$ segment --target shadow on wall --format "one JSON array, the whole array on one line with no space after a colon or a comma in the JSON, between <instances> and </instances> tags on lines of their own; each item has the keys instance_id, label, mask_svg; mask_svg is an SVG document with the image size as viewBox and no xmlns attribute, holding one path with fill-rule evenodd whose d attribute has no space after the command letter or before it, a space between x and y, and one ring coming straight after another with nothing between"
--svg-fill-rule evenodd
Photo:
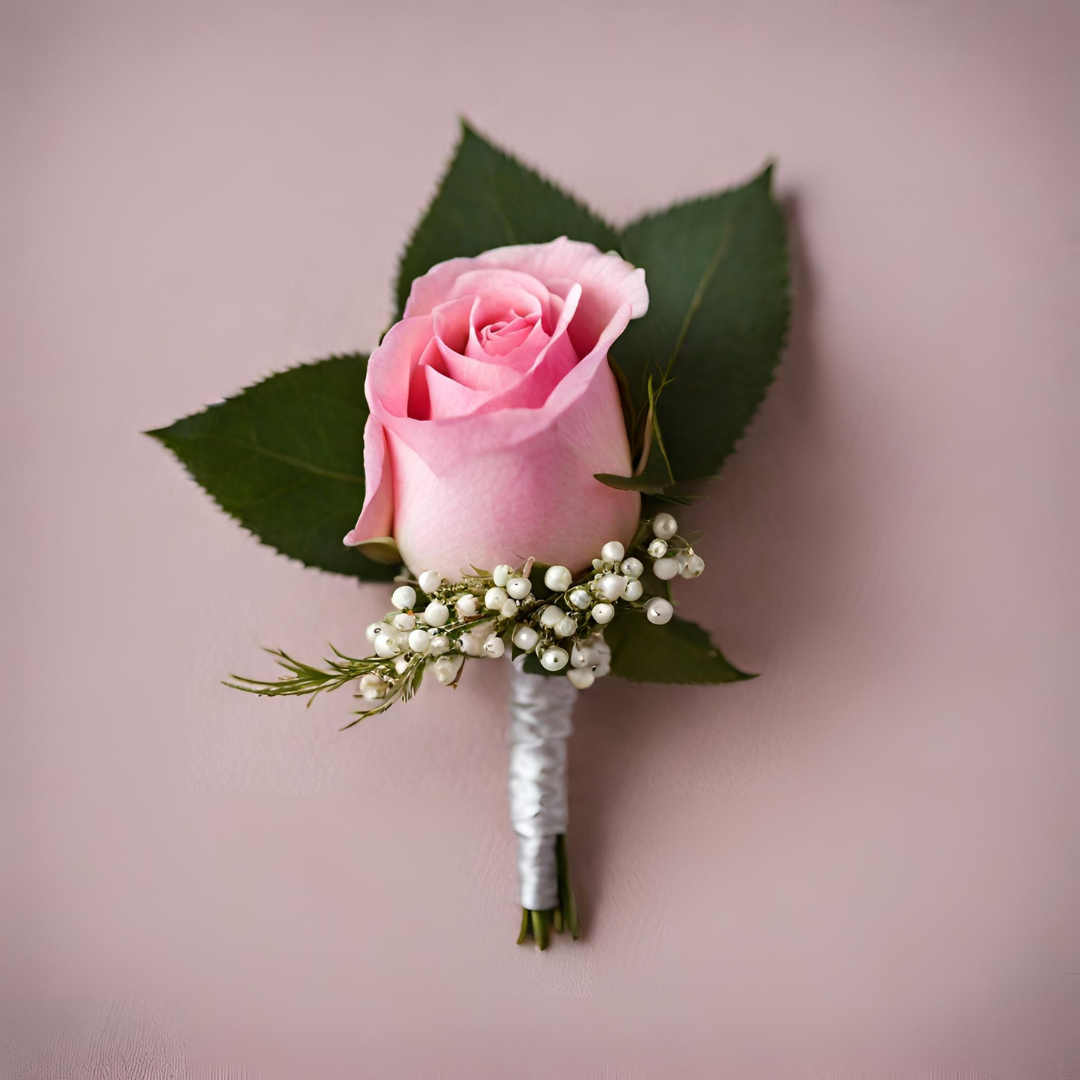
<instances>
[{"instance_id":1,"label":"shadow on wall","mask_svg":"<svg viewBox=\"0 0 1080 1080\"><path fill-rule=\"evenodd\" d=\"M571 861L586 920L599 901L606 868L628 816L639 817L655 790L659 814L665 794L774 790L790 772L794 729L798 718L800 658L814 650L814 639L842 577L841 538L850 526L854 507L837 476L839 458L814 337L815 283L802 239L798 201L784 199L792 251L793 323L785 355L765 403L720 478L702 491L711 497L679 514L707 534L701 547L708 566L705 578L675 588L684 613L711 629L718 644L737 666L762 675L751 682L704 688L636 686L614 679L605 680L579 701L571 753Z\"/></svg>"}]
</instances>

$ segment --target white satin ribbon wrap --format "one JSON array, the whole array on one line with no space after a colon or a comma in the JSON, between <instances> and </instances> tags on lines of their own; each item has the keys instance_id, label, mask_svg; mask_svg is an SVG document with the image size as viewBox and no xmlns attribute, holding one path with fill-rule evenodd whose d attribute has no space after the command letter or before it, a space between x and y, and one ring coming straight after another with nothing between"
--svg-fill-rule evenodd
<instances>
[{"instance_id":1,"label":"white satin ribbon wrap","mask_svg":"<svg viewBox=\"0 0 1080 1080\"><path fill-rule=\"evenodd\" d=\"M522 907L531 910L546 910L558 906L558 881L554 838L568 830L567 742L572 730L572 711L578 692L567 678L534 675L523 672L523 656L512 664L509 701L510 727L509 795L512 825L518 837L518 866Z\"/></svg>"}]
</instances>

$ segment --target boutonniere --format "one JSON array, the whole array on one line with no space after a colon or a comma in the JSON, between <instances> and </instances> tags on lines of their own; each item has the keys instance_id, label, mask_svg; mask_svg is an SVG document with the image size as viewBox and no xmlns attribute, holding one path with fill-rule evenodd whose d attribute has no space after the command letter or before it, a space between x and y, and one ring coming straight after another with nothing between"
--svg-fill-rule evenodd
<instances>
[{"instance_id":1,"label":"boutonniere","mask_svg":"<svg viewBox=\"0 0 1080 1080\"><path fill-rule=\"evenodd\" d=\"M675 615L677 588L706 571L701 538L683 526L693 515L694 483L715 476L758 407L773 377L789 323L788 264L783 216L773 195L771 165L743 186L667 208L617 228L464 125L456 155L403 254L396 287L397 316L372 353L335 356L280 372L226 400L150 434L169 447L220 506L265 543L313 568L384 584L390 595L387 615L317 664L274 651L282 672L274 680L232 676L228 685L265 696L316 695L349 685L358 701L347 728L411 698L426 677L456 688L473 661L511 659L510 707L510 817L519 842L520 934L545 949L551 930L581 932L568 873L566 759L574 701L598 679L610 675L642 682L718 684L750 677L727 660L706 629Z\"/></svg>"}]
</instances>

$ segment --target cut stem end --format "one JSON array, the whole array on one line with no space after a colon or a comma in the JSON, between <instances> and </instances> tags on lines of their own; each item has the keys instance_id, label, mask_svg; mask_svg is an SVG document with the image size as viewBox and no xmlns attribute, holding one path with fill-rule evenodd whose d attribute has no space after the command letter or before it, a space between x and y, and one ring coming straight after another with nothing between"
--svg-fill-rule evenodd
<instances>
[{"instance_id":1,"label":"cut stem end","mask_svg":"<svg viewBox=\"0 0 1080 1080\"><path fill-rule=\"evenodd\" d=\"M582 932L578 917L575 898L569 880L568 861L565 835L558 835L555 841L558 876L558 906L552 909L538 910L523 909L517 944L524 944L531 936L540 952L545 950L550 942L550 929L560 934L565 929L569 931L573 940L579 940Z\"/></svg>"}]
</instances>

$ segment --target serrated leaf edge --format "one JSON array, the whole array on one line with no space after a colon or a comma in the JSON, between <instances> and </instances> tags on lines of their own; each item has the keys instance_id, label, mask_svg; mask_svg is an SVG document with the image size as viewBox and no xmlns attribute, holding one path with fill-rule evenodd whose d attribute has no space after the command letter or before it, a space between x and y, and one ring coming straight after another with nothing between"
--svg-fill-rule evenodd
<instances>
[{"instance_id":1,"label":"serrated leaf edge","mask_svg":"<svg viewBox=\"0 0 1080 1080\"><path fill-rule=\"evenodd\" d=\"M401 250L397 262L398 269L392 287L392 306L396 314L393 322L400 321L408 294L406 290L404 300L400 300L403 267L415 245L418 234L427 220L434 205L442 194L447 180L467 139L470 135L480 140L501 158L534 175L541 183L607 228L620 244L622 230L608 221L581 198L567 190L539 169L490 139L464 116L459 116L460 135L435 188ZM412 280L408 284L411 290Z\"/></svg>"},{"instance_id":2,"label":"serrated leaf edge","mask_svg":"<svg viewBox=\"0 0 1080 1080\"><path fill-rule=\"evenodd\" d=\"M793 307L790 238L785 227L783 255L783 288L785 307L776 360L762 389L761 399L747 418L741 433L712 472L697 476L679 477L676 482L690 484L705 482L719 477L726 462L736 451L746 438L767 397L767 392L777 378L777 372L789 343ZM620 228L620 240L626 231L633 226L659 218L673 211L691 207L749 188L758 183L764 183L771 197L780 206L772 189L775 160L769 159L763 168L748 181L673 203L665 207L646 212ZM680 331L680 339L686 338ZM669 359L668 370L672 366Z\"/></svg>"},{"instance_id":3,"label":"serrated leaf edge","mask_svg":"<svg viewBox=\"0 0 1080 1080\"><path fill-rule=\"evenodd\" d=\"M144 430L140 433L153 439L164 447L177 461L186 475L211 501L219 510L242 530L260 544L289 561L299 564L302 568L320 573L349 578L362 582L381 583L381 578L365 578L361 575L333 570L307 563L298 557L282 550L253 531L234 513L224 506L216 495L199 481L173 445L165 437L168 429L176 423L207 413L228 403L266 382L294 370L333 360L368 359L368 354L353 352L349 353L336 353L296 363L272 372L241 388L231 395L209 405L205 405L193 412L180 417L167 427Z\"/></svg>"}]
</instances>

